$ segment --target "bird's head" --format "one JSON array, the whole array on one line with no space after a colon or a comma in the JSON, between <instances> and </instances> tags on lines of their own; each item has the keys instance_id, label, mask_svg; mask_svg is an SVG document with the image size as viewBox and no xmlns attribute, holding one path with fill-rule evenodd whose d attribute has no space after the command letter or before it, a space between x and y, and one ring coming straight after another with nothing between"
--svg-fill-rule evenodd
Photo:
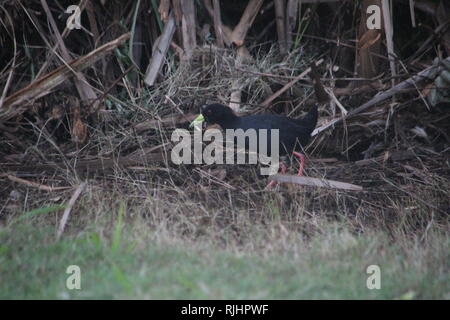
<instances>
[{"instance_id":1,"label":"bird's head","mask_svg":"<svg viewBox=\"0 0 450 320\"><path fill-rule=\"evenodd\" d=\"M201 114L192 122L190 126L193 126L204 121L205 121L209 124L218 124L222 126L225 123L233 120L237 117L232 110L232 109L222 104L214 103L215 104L202 105L200 109Z\"/></svg>"}]
</instances>

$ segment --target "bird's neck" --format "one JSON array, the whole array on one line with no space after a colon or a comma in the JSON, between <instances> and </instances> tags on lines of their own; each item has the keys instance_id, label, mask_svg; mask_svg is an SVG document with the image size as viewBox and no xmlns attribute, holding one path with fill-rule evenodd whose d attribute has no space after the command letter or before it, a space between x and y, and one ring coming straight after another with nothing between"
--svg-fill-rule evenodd
<instances>
[{"instance_id":1,"label":"bird's neck","mask_svg":"<svg viewBox=\"0 0 450 320\"><path fill-rule=\"evenodd\" d=\"M229 114L231 115L228 115L219 121L221 122L217 123L224 129L232 129L236 128L237 124L239 121L239 117L233 114Z\"/></svg>"}]
</instances>

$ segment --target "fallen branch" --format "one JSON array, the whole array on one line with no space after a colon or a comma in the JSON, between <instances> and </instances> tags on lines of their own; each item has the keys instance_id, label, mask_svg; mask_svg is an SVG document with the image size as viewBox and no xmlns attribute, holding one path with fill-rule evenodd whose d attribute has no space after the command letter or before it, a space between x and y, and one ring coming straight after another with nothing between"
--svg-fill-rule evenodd
<instances>
[{"instance_id":1,"label":"fallen branch","mask_svg":"<svg viewBox=\"0 0 450 320\"><path fill-rule=\"evenodd\" d=\"M80 71L93 64L102 57L122 44L130 37L130 33L127 33L112 41L107 43L86 55L70 62L66 65L62 65L53 71L35 80L27 86L11 95L4 100L4 104L0 108L0 121L8 120L23 113L31 107L33 101L50 93L52 89L62 83L70 77L76 72Z\"/></svg>"},{"instance_id":2,"label":"fallen branch","mask_svg":"<svg viewBox=\"0 0 450 320\"><path fill-rule=\"evenodd\" d=\"M269 176L269 180L273 180L279 182L294 184L311 186L345 190L354 191L362 191L364 187L356 185L332 180L321 179L299 176L280 174Z\"/></svg>"},{"instance_id":3,"label":"fallen branch","mask_svg":"<svg viewBox=\"0 0 450 320\"><path fill-rule=\"evenodd\" d=\"M176 114L168 116L162 119L148 120L134 125L134 128L138 134L139 133L151 129L158 129L161 127L170 128L174 128L178 125L182 123L189 123L193 121L199 114L189 114Z\"/></svg>"},{"instance_id":4,"label":"fallen branch","mask_svg":"<svg viewBox=\"0 0 450 320\"><path fill-rule=\"evenodd\" d=\"M73 188L71 187L53 187L34 182L19 178L9 174L0 174L0 177L6 177L10 180L14 182L20 183L26 185L30 187L36 188L40 190L51 192L61 190L65 190Z\"/></svg>"},{"instance_id":5,"label":"fallen branch","mask_svg":"<svg viewBox=\"0 0 450 320\"><path fill-rule=\"evenodd\" d=\"M314 136L323 131L346 119L348 119L364 111L378 103L379 103L391 97L396 94L401 93L405 90L407 90L412 87L416 86L421 82L427 79L428 76L433 73L434 69L439 67L439 65L433 65L422 71L416 75L406 80L383 92L381 92L376 95L370 100L364 104L357 108L350 111L346 117L342 117L336 118L325 124L315 129L311 135ZM450 62L450 57L447 57L445 60Z\"/></svg>"},{"instance_id":6,"label":"fallen branch","mask_svg":"<svg viewBox=\"0 0 450 320\"><path fill-rule=\"evenodd\" d=\"M167 157L163 151L155 152L157 150L167 146L167 143L152 147L143 149L139 149L133 153L123 157L111 158L100 158L89 160L81 160L75 159L69 162L50 163L42 164L37 163L32 165L2 163L2 169L11 171L30 172L35 172L65 170L72 169L79 172L105 171L119 167L126 168L133 166L144 165L148 165L149 162L163 162Z\"/></svg>"}]
</instances>

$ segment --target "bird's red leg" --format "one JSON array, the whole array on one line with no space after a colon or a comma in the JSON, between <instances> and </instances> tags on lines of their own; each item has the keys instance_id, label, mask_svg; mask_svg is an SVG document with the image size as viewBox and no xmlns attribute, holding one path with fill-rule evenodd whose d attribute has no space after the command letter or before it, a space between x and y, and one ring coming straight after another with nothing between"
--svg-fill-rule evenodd
<instances>
[{"instance_id":1,"label":"bird's red leg","mask_svg":"<svg viewBox=\"0 0 450 320\"><path fill-rule=\"evenodd\" d=\"M300 165L300 166L297 176L302 176L303 174L304 163L305 163L304 155L300 153L294 151L293 154L295 156L299 159Z\"/></svg>"},{"instance_id":2,"label":"bird's red leg","mask_svg":"<svg viewBox=\"0 0 450 320\"><path fill-rule=\"evenodd\" d=\"M281 174L285 174L287 170L287 169L286 165L282 162L279 162L280 166ZM265 189L270 189L278 183L277 181L273 180L271 181L270 181L268 185L267 185Z\"/></svg>"}]
</instances>

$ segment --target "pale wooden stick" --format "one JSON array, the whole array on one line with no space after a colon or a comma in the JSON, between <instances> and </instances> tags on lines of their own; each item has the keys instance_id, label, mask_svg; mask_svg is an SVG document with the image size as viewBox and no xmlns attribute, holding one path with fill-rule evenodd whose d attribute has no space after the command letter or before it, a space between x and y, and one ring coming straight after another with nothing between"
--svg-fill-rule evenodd
<instances>
[{"instance_id":1,"label":"pale wooden stick","mask_svg":"<svg viewBox=\"0 0 450 320\"><path fill-rule=\"evenodd\" d=\"M414 5L415 0L409 0L410 12L411 18L411 22L413 27L416 28L416 23L414 7L415 3Z\"/></svg>"},{"instance_id":2,"label":"pale wooden stick","mask_svg":"<svg viewBox=\"0 0 450 320\"><path fill-rule=\"evenodd\" d=\"M213 11L214 9L213 15L214 27L216 36L217 44L219 48L223 48L224 47L224 43L222 26L221 19L220 4L219 0L213 0Z\"/></svg>"},{"instance_id":3,"label":"pale wooden stick","mask_svg":"<svg viewBox=\"0 0 450 320\"><path fill-rule=\"evenodd\" d=\"M93 89L91 88L84 75L80 72L75 72L74 83L81 98L82 102L90 102L94 101L93 109L95 110L99 101L96 101L97 96ZM55 21L51 12L49 8L46 0L41 0L42 7L43 7L51 26L60 49L61 55L65 62L73 60L68 50L65 45L63 38L60 33L58 29Z\"/></svg>"},{"instance_id":4,"label":"pale wooden stick","mask_svg":"<svg viewBox=\"0 0 450 320\"><path fill-rule=\"evenodd\" d=\"M244 40L249 29L253 23L255 18L258 13L261 6L264 1L262 0L250 0L248 3L246 8L238 24L234 29L231 36L231 41L238 46L244 45Z\"/></svg>"},{"instance_id":5,"label":"pale wooden stick","mask_svg":"<svg viewBox=\"0 0 450 320\"><path fill-rule=\"evenodd\" d=\"M353 191L362 191L364 187L356 185L332 180L331 180L299 176L280 174L269 176L269 180L272 180L280 182L318 187L322 187L335 189L339 189Z\"/></svg>"},{"instance_id":6,"label":"pale wooden stick","mask_svg":"<svg viewBox=\"0 0 450 320\"><path fill-rule=\"evenodd\" d=\"M195 9L194 0L181 0L182 20L182 24L183 46L184 52L185 54L183 58L189 60L192 56L193 52L197 45L196 38L196 13Z\"/></svg>"},{"instance_id":7,"label":"pale wooden stick","mask_svg":"<svg viewBox=\"0 0 450 320\"><path fill-rule=\"evenodd\" d=\"M274 0L275 6L275 16L277 29L278 41L280 49L281 54L285 54L287 50L286 45L286 33L285 2L284 0Z\"/></svg>"},{"instance_id":8,"label":"pale wooden stick","mask_svg":"<svg viewBox=\"0 0 450 320\"><path fill-rule=\"evenodd\" d=\"M175 31L175 22L173 14L171 13L168 21L165 25L163 32L160 36L154 51L150 62L147 68L145 78L145 83L149 86L153 86L157 78L158 74L162 67L164 60L166 54L170 45L173 35Z\"/></svg>"},{"instance_id":9,"label":"pale wooden stick","mask_svg":"<svg viewBox=\"0 0 450 320\"><path fill-rule=\"evenodd\" d=\"M396 72L394 47L393 38L393 26L391 17L390 4L390 0L382 0L382 7L385 29L385 33L387 45L388 57L389 59L392 78L392 86L396 85L395 84L395 79L397 74Z\"/></svg>"},{"instance_id":10,"label":"pale wooden stick","mask_svg":"<svg viewBox=\"0 0 450 320\"><path fill-rule=\"evenodd\" d=\"M341 111L342 115L344 115L344 116L348 114L348 112L345 108L337 98L332 89L326 88L325 90L326 92L334 103L338 106Z\"/></svg>"},{"instance_id":11,"label":"pale wooden stick","mask_svg":"<svg viewBox=\"0 0 450 320\"><path fill-rule=\"evenodd\" d=\"M85 187L87 183L83 181L78 187L73 194L63 214L57 233L57 239L59 239L63 232L69 216L73 206L78 198Z\"/></svg>"},{"instance_id":12,"label":"pale wooden stick","mask_svg":"<svg viewBox=\"0 0 450 320\"><path fill-rule=\"evenodd\" d=\"M71 189L73 187L53 187L26 180L21 178L19 178L9 174L0 174L0 178L2 176L6 177L11 181L27 185L27 186L50 192L54 191Z\"/></svg>"}]
</instances>

